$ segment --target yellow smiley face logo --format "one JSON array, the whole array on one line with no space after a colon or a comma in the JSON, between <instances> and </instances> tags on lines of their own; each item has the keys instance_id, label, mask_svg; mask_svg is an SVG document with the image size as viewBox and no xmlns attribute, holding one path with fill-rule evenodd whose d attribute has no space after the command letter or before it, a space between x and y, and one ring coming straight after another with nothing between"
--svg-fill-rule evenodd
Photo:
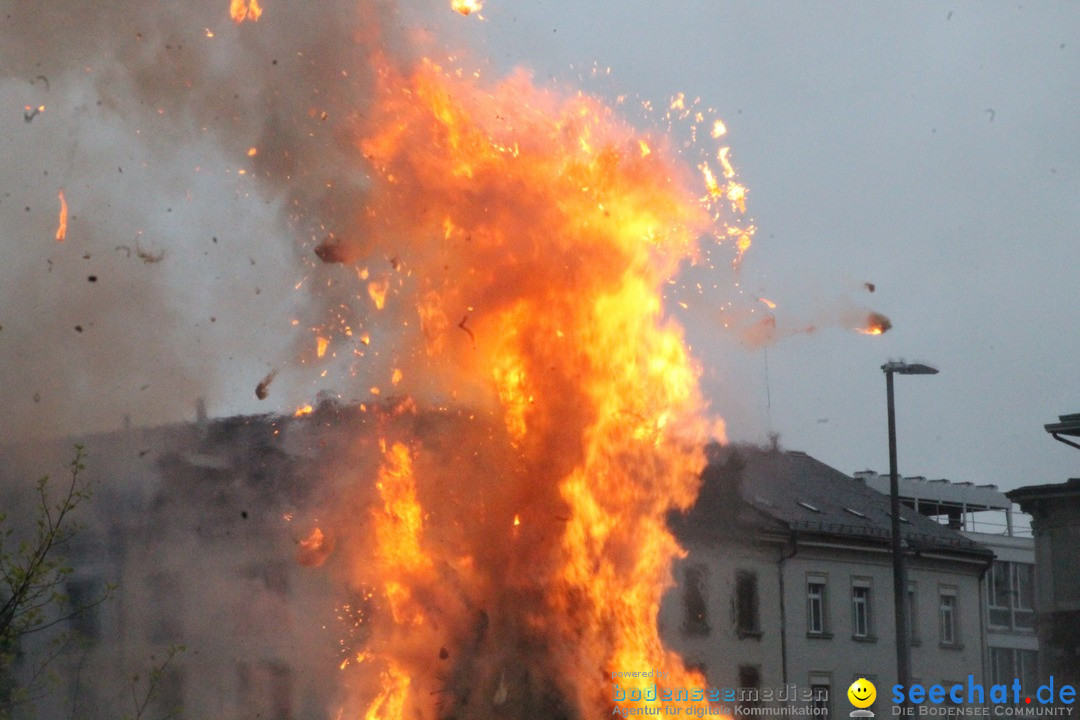
<instances>
[{"instance_id":1,"label":"yellow smiley face logo","mask_svg":"<svg viewBox=\"0 0 1080 720\"><path fill-rule=\"evenodd\" d=\"M859 678L849 687L847 695L852 705L857 708L864 709L872 705L876 698L876 688L872 683L864 678Z\"/></svg>"}]
</instances>

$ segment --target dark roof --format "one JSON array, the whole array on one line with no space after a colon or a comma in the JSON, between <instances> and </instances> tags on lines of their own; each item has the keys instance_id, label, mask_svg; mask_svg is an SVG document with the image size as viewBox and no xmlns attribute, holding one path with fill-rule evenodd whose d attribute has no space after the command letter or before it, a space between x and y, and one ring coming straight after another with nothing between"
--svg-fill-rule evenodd
<instances>
[{"instance_id":1,"label":"dark roof","mask_svg":"<svg viewBox=\"0 0 1080 720\"><path fill-rule=\"evenodd\" d=\"M890 497L801 452L768 450L749 446L712 446L708 448L709 465L703 474L703 485L696 505L687 515L684 527L693 527L698 534L711 527L719 531L731 515L732 500L737 499L771 521L766 524L803 534L853 539L887 545L891 536ZM990 549L902 504L902 534L906 542L916 550L936 549L990 556Z\"/></svg>"},{"instance_id":2,"label":"dark roof","mask_svg":"<svg viewBox=\"0 0 1080 720\"><path fill-rule=\"evenodd\" d=\"M1080 414L1059 415L1059 422L1044 425L1044 428L1048 433L1066 435L1076 437L1080 436Z\"/></svg>"},{"instance_id":3,"label":"dark roof","mask_svg":"<svg viewBox=\"0 0 1080 720\"><path fill-rule=\"evenodd\" d=\"M1047 500L1057 500L1080 497L1080 478L1071 478L1067 482L1041 485L1027 486L1008 491L1006 495L1011 500L1018 503L1025 503L1030 501Z\"/></svg>"}]
</instances>

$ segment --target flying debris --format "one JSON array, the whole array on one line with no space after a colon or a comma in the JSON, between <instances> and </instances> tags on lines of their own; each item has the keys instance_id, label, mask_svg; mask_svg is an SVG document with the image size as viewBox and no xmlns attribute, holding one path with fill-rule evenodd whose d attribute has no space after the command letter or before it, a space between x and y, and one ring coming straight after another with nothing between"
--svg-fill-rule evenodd
<instances>
[{"instance_id":1,"label":"flying debris","mask_svg":"<svg viewBox=\"0 0 1080 720\"><path fill-rule=\"evenodd\" d=\"M891 329L892 323L888 317L878 312L870 312L867 316L863 327L856 328L857 332L870 335L881 335Z\"/></svg>"},{"instance_id":2,"label":"flying debris","mask_svg":"<svg viewBox=\"0 0 1080 720\"><path fill-rule=\"evenodd\" d=\"M136 239L136 254L144 263L151 264L159 262L165 257L165 250L163 249L156 254L151 253L142 249Z\"/></svg>"},{"instance_id":3,"label":"flying debris","mask_svg":"<svg viewBox=\"0 0 1080 720\"><path fill-rule=\"evenodd\" d=\"M315 247L314 252L321 261L328 264L340 264L348 261L342 242L331 234L327 236Z\"/></svg>"},{"instance_id":4,"label":"flying debris","mask_svg":"<svg viewBox=\"0 0 1080 720\"><path fill-rule=\"evenodd\" d=\"M470 15L471 13L478 12L482 9L483 4L483 0L452 0L451 5L452 10L466 16Z\"/></svg>"},{"instance_id":5,"label":"flying debris","mask_svg":"<svg viewBox=\"0 0 1080 720\"><path fill-rule=\"evenodd\" d=\"M28 106L24 106L24 121L28 123L32 122L34 118L45 110L45 106L41 105L36 107Z\"/></svg>"},{"instance_id":6,"label":"flying debris","mask_svg":"<svg viewBox=\"0 0 1080 720\"><path fill-rule=\"evenodd\" d=\"M470 338L473 342L475 348L476 340L475 335L471 329L465 326L469 316L465 315L458 324L458 328L464 331Z\"/></svg>"},{"instance_id":7,"label":"flying debris","mask_svg":"<svg viewBox=\"0 0 1080 720\"><path fill-rule=\"evenodd\" d=\"M875 292L876 288L875 284L871 282L865 282L863 285L866 290L871 293Z\"/></svg>"},{"instance_id":8,"label":"flying debris","mask_svg":"<svg viewBox=\"0 0 1080 720\"><path fill-rule=\"evenodd\" d=\"M58 226L55 237L57 242L62 242L66 239L68 215L68 207L62 189L58 194L60 205L58 222Z\"/></svg>"},{"instance_id":9,"label":"flying debris","mask_svg":"<svg viewBox=\"0 0 1080 720\"><path fill-rule=\"evenodd\" d=\"M246 20L257 21L263 12L257 0L230 0L230 16L238 24Z\"/></svg>"},{"instance_id":10,"label":"flying debris","mask_svg":"<svg viewBox=\"0 0 1080 720\"><path fill-rule=\"evenodd\" d=\"M996 113L992 108L988 108L984 111L989 115L989 120L991 123L995 120Z\"/></svg>"},{"instance_id":11,"label":"flying debris","mask_svg":"<svg viewBox=\"0 0 1080 720\"><path fill-rule=\"evenodd\" d=\"M276 367L260 381L256 387L255 392L256 397L260 400L265 400L269 393L269 387L278 373L278 369Z\"/></svg>"},{"instance_id":12,"label":"flying debris","mask_svg":"<svg viewBox=\"0 0 1080 720\"><path fill-rule=\"evenodd\" d=\"M320 528L316 527L306 539L299 541L299 547L297 553L297 562L301 565L309 567L319 567L327 560L333 549L334 543L326 537Z\"/></svg>"}]
</instances>

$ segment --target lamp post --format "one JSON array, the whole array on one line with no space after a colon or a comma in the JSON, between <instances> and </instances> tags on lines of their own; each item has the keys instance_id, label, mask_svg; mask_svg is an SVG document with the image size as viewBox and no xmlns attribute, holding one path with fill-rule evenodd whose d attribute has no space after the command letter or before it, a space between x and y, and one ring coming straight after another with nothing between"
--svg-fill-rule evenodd
<instances>
[{"instance_id":1,"label":"lamp post","mask_svg":"<svg viewBox=\"0 0 1080 720\"><path fill-rule=\"evenodd\" d=\"M902 550L900 510L893 375L930 375L939 373L937 369L923 364L890 361L881 366L886 378L890 472L891 546L893 569L897 664L897 682L907 690L911 683L911 663L906 570Z\"/></svg>"}]
</instances>

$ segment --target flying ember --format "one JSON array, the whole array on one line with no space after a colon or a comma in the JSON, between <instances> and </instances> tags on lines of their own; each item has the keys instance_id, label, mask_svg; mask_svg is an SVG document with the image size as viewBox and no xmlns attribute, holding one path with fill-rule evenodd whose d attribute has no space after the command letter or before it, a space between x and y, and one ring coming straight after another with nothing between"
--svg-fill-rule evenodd
<instances>
[{"instance_id":1,"label":"flying ember","mask_svg":"<svg viewBox=\"0 0 1080 720\"><path fill-rule=\"evenodd\" d=\"M866 316L865 323L862 327L855 328L858 332L870 335L880 335L888 331L892 326L890 319L881 313L875 312L871 312Z\"/></svg>"},{"instance_id":2,"label":"flying ember","mask_svg":"<svg viewBox=\"0 0 1080 720\"><path fill-rule=\"evenodd\" d=\"M468 14L479 12L482 8L483 4L483 0L451 0L451 6L453 10L467 16Z\"/></svg>"},{"instance_id":3,"label":"flying ember","mask_svg":"<svg viewBox=\"0 0 1080 720\"><path fill-rule=\"evenodd\" d=\"M257 21L262 13L262 9L257 0L230 0L230 16L236 23L240 23L246 20Z\"/></svg>"},{"instance_id":4,"label":"flying ember","mask_svg":"<svg viewBox=\"0 0 1080 720\"><path fill-rule=\"evenodd\" d=\"M57 230L55 236L56 242L62 242L66 239L68 218L68 206L62 189L58 194L60 206Z\"/></svg>"}]
</instances>

